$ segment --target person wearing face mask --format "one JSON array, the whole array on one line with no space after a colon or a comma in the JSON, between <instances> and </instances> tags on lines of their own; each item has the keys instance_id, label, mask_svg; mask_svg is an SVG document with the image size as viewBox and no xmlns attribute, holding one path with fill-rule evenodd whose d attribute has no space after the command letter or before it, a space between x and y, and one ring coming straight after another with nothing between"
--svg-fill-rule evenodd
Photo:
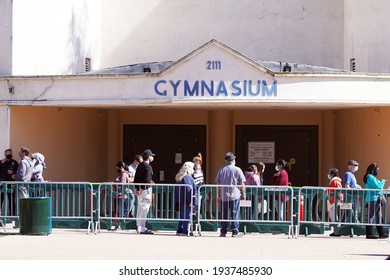
<instances>
[{"instance_id":1,"label":"person wearing face mask","mask_svg":"<svg viewBox=\"0 0 390 280\"><path fill-rule=\"evenodd\" d=\"M138 199L137 218L137 229L138 233L143 234L153 234L153 232L146 228L146 219L151 205L152 199L152 189L150 184L154 184L152 179L153 175L153 169L150 163L153 162L155 156L150 149L146 149L142 154L143 161L137 167L134 179L134 183L139 184L140 182L148 185L136 185L136 195Z\"/></svg>"},{"instance_id":2,"label":"person wearing face mask","mask_svg":"<svg viewBox=\"0 0 390 280\"><path fill-rule=\"evenodd\" d=\"M368 204L368 223L372 224L376 224L376 228L380 239L389 237L385 235L383 227L379 225L382 224L382 208L386 210L386 201L383 195L382 191L387 180L388 179L378 180L377 177L379 173L379 166L375 163L371 163L367 168L366 172L363 178L363 181L367 190L366 195L366 200ZM366 226L366 239L378 239L378 236L372 234L373 226Z\"/></svg>"},{"instance_id":3,"label":"person wearing face mask","mask_svg":"<svg viewBox=\"0 0 390 280\"><path fill-rule=\"evenodd\" d=\"M283 159L280 159L276 162L275 169L277 172L273 175L272 180L272 185L277 186L288 186L290 185L289 180L288 173L291 169L291 164ZM289 197L282 194L279 196L277 193L275 196L275 202L274 209L279 209L277 210L278 212L279 220L284 220L284 208L285 203L289 198Z\"/></svg>"},{"instance_id":4,"label":"person wearing face mask","mask_svg":"<svg viewBox=\"0 0 390 280\"><path fill-rule=\"evenodd\" d=\"M328 216L331 222L334 222L338 220L337 215L335 212L335 194L337 193L338 198L337 201L339 204L343 199L343 195L340 191L335 191L336 188L342 188L342 181L340 177L339 176L339 172L337 168L332 167L331 169L330 167L328 174L328 178L330 181L328 187L331 188L327 191L327 195L331 198L327 201L327 204ZM336 236L332 232L331 236Z\"/></svg>"},{"instance_id":5,"label":"person wearing face mask","mask_svg":"<svg viewBox=\"0 0 390 280\"><path fill-rule=\"evenodd\" d=\"M129 194L130 190L125 186L118 185L114 185L114 189L116 193L115 198L114 196L115 213L117 217L127 217L129 210ZM128 170L127 172L128 167L124 161L119 161L116 165L116 169L119 175L115 180L115 182L123 184L128 184L130 180L130 175ZM120 222L116 221L114 230L120 230ZM125 187L125 190L121 189ZM121 210L123 206L123 211Z\"/></svg>"},{"instance_id":6,"label":"person wearing face mask","mask_svg":"<svg viewBox=\"0 0 390 280\"><path fill-rule=\"evenodd\" d=\"M343 188L352 189L361 189L361 187L357 182L356 178L354 174L358 171L359 165L358 161L353 160L349 160L348 165L347 171L346 171L342 180L342 184ZM352 208L350 209L351 215L351 219L348 219L350 222L357 221L357 219L355 211L355 203L353 198L355 193L351 192L352 193L346 193L348 194L344 197L345 201L343 202L351 202ZM342 222L346 222L347 220L345 211L344 211L342 219L341 218Z\"/></svg>"},{"instance_id":7,"label":"person wearing face mask","mask_svg":"<svg viewBox=\"0 0 390 280\"><path fill-rule=\"evenodd\" d=\"M220 237L226 237L228 226L228 220L232 221L231 225L232 237L242 237L244 234L239 232L239 228L240 200L246 200L245 176L241 169L235 165L235 156L232 152L228 152L225 157L225 166L219 169L215 181L218 186L217 192L218 194L218 200L221 204L221 218L226 221L221 221L221 228Z\"/></svg>"},{"instance_id":8,"label":"person wearing face mask","mask_svg":"<svg viewBox=\"0 0 390 280\"><path fill-rule=\"evenodd\" d=\"M5 158L1 160L0 165L0 182L2 181L7 182L14 181L16 180L12 176L17 172L19 165L17 161L13 159L12 150L13 149L6 149L4 152ZM9 213L11 216L16 215L16 199L13 192L7 192L8 207ZM0 205L0 211L1 211L5 198L5 194L6 192L5 187L1 186L0 187L0 192L1 196Z\"/></svg>"},{"instance_id":9,"label":"person wearing face mask","mask_svg":"<svg viewBox=\"0 0 390 280\"><path fill-rule=\"evenodd\" d=\"M180 185L175 186L174 199L175 197L175 207L179 214L180 221L179 221L177 230L176 235L183 235L187 236L189 233L189 221L191 213L192 213L191 208L197 204L196 197L196 185L192 175L194 172L194 163L189 161L185 162L176 175L175 178L176 182Z\"/></svg>"},{"instance_id":10,"label":"person wearing face mask","mask_svg":"<svg viewBox=\"0 0 390 280\"><path fill-rule=\"evenodd\" d=\"M344 188L361 189L360 185L357 184L356 176L353 174L357 172L359 167L359 163L354 160L350 160L348 163L348 168L343 178L342 183Z\"/></svg>"}]
</instances>

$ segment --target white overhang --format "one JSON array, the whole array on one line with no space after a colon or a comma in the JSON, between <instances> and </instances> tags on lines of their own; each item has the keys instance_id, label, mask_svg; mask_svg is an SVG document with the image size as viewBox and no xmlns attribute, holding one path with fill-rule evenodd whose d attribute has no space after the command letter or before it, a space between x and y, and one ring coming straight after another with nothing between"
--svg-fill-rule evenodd
<instances>
[{"instance_id":1,"label":"white overhang","mask_svg":"<svg viewBox=\"0 0 390 280\"><path fill-rule=\"evenodd\" d=\"M311 109L330 109L390 105L390 75L337 72L285 72L273 71L265 67L260 63L215 40L212 40L176 62L169 63L155 71L147 72L135 71L125 74L110 74L100 71L79 75L47 76L10 76L0 77L0 105L62 106L115 107L202 108L206 109L221 108L239 108L283 109L288 108Z\"/></svg>"}]
</instances>

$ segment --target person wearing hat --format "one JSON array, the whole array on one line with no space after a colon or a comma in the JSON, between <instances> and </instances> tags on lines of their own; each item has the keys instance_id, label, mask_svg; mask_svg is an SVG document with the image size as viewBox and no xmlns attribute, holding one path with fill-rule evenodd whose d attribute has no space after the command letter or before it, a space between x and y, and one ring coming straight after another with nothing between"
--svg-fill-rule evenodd
<instances>
[{"instance_id":1,"label":"person wearing hat","mask_svg":"<svg viewBox=\"0 0 390 280\"><path fill-rule=\"evenodd\" d=\"M31 180L33 173L33 163L31 159L28 155L29 155L29 149L26 147L21 147L21 148L18 154L21 159L17 172L12 177L16 180L14 181L27 182L31 182ZM19 186L19 196L24 197L29 197L29 194L27 188L23 186Z\"/></svg>"},{"instance_id":2,"label":"person wearing hat","mask_svg":"<svg viewBox=\"0 0 390 280\"><path fill-rule=\"evenodd\" d=\"M134 178L134 183L138 184L142 183L146 185L136 185L135 188L137 190L136 194L138 199L137 218L137 229L138 233L143 234L153 234L153 232L146 228L146 219L151 205L152 199L152 190L151 185L153 182L152 178L153 176L153 170L150 164L154 159L155 153L154 155L150 149L146 149L142 154L143 161L138 165Z\"/></svg>"},{"instance_id":3,"label":"person wearing hat","mask_svg":"<svg viewBox=\"0 0 390 280\"><path fill-rule=\"evenodd\" d=\"M5 158L0 161L0 182L2 181L7 182L11 181L15 181L14 176L18 169L19 163L13 158L12 149L9 148L4 151ZM0 186L0 207L2 206L7 196L8 202L8 209L11 216L16 216L16 197L12 188L7 191L8 186L4 186Z\"/></svg>"},{"instance_id":4,"label":"person wearing hat","mask_svg":"<svg viewBox=\"0 0 390 280\"><path fill-rule=\"evenodd\" d=\"M348 166L347 171L346 171L342 180L342 184L343 188L352 189L361 189L361 185L357 184L357 180L354 174L358 171L359 165L358 161L353 160L349 160L348 162ZM353 198L356 193L352 192L348 192L344 198L344 202L349 202L349 200L352 204L352 208L350 209L351 213L351 221L357 221L357 219L355 211L355 205L354 200ZM344 209L344 212L342 216L342 222L346 222L346 214Z\"/></svg>"},{"instance_id":5,"label":"person wearing hat","mask_svg":"<svg viewBox=\"0 0 390 280\"><path fill-rule=\"evenodd\" d=\"M14 175L14 177L15 181L30 182L32 177L33 167L33 163L31 159L28 155L29 155L29 149L26 147L21 147L21 148L18 154L21 159L21 161L18 167L17 171Z\"/></svg>"},{"instance_id":6,"label":"person wearing hat","mask_svg":"<svg viewBox=\"0 0 390 280\"><path fill-rule=\"evenodd\" d=\"M235 158L236 158L232 152L228 152L225 157L225 166L219 169L215 181L218 186L218 201L222 203L222 220L232 220L231 227L232 233L232 237L239 237L243 235L239 231L239 222L238 222L240 211L240 198L244 200L246 199L245 191L245 177L242 170L239 167L235 166ZM228 225L228 221L221 221L221 228L220 237L226 237ZM240 191L239 186L241 186L241 194Z\"/></svg>"},{"instance_id":7,"label":"person wearing hat","mask_svg":"<svg viewBox=\"0 0 390 280\"><path fill-rule=\"evenodd\" d=\"M193 178L195 182L197 189L204 183L204 177L202 169L202 157L201 153L197 153L199 154L193 158L194 168L194 172L192 175Z\"/></svg>"},{"instance_id":8,"label":"person wearing hat","mask_svg":"<svg viewBox=\"0 0 390 280\"><path fill-rule=\"evenodd\" d=\"M359 163L354 160L349 160L348 164L348 168L344 176L342 181L343 183L343 187L345 188L360 189L361 187L357 183L356 177L355 177L354 173L358 171Z\"/></svg>"}]
</instances>

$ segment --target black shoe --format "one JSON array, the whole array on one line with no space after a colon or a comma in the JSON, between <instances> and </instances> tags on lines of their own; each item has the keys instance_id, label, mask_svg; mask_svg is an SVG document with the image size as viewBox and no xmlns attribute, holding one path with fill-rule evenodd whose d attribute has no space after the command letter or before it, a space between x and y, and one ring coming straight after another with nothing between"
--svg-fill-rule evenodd
<instances>
[{"instance_id":1,"label":"black shoe","mask_svg":"<svg viewBox=\"0 0 390 280\"><path fill-rule=\"evenodd\" d=\"M333 233L332 233L328 236L336 237L340 237L341 235Z\"/></svg>"},{"instance_id":2,"label":"black shoe","mask_svg":"<svg viewBox=\"0 0 390 280\"><path fill-rule=\"evenodd\" d=\"M219 237L226 237L226 232L225 234L221 233Z\"/></svg>"},{"instance_id":3,"label":"black shoe","mask_svg":"<svg viewBox=\"0 0 390 280\"><path fill-rule=\"evenodd\" d=\"M382 236L379 236L379 239L387 239L389 237L385 235Z\"/></svg>"},{"instance_id":4,"label":"black shoe","mask_svg":"<svg viewBox=\"0 0 390 280\"><path fill-rule=\"evenodd\" d=\"M376 236L370 235L372 236L366 236L366 239L377 239L380 237Z\"/></svg>"},{"instance_id":5,"label":"black shoe","mask_svg":"<svg viewBox=\"0 0 390 280\"><path fill-rule=\"evenodd\" d=\"M154 234L152 231L148 230L144 231L139 234Z\"/></svg>"}]
</instances>

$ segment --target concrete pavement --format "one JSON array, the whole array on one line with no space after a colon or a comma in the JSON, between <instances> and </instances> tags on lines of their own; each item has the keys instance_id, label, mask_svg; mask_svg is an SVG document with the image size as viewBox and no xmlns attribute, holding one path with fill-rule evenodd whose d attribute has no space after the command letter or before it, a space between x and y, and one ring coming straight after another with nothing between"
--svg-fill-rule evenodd
<instances>
[{"instance_id":1,"label":"concrete pavement","mask_svg":"<svg viewBox=\"0 0 390 280\"><path fill-rule=\"evenodd\" d=\"M235 259L240 260L384 260L390 257L390 243L388 239L376 240L368 240L363 236L347 237L330 237L328 232L323 235L300 236L296 239L288 239L287 235L282 235L251 233L245 235L241 238L231 238L229 234L224 238L219 237L218 232L205 232L199 237L176 236L174 232L161 231L151 235L139 235L134 230L111 232L103 229L100 234L87 234L85 230L60 229L54 228L52 233L48 236L20 235L18 230L7 226L7 232L0 235L0 260L7 260L133 260L151 259L160 260L231 260Z\"/></svg>"}]
</instances>

